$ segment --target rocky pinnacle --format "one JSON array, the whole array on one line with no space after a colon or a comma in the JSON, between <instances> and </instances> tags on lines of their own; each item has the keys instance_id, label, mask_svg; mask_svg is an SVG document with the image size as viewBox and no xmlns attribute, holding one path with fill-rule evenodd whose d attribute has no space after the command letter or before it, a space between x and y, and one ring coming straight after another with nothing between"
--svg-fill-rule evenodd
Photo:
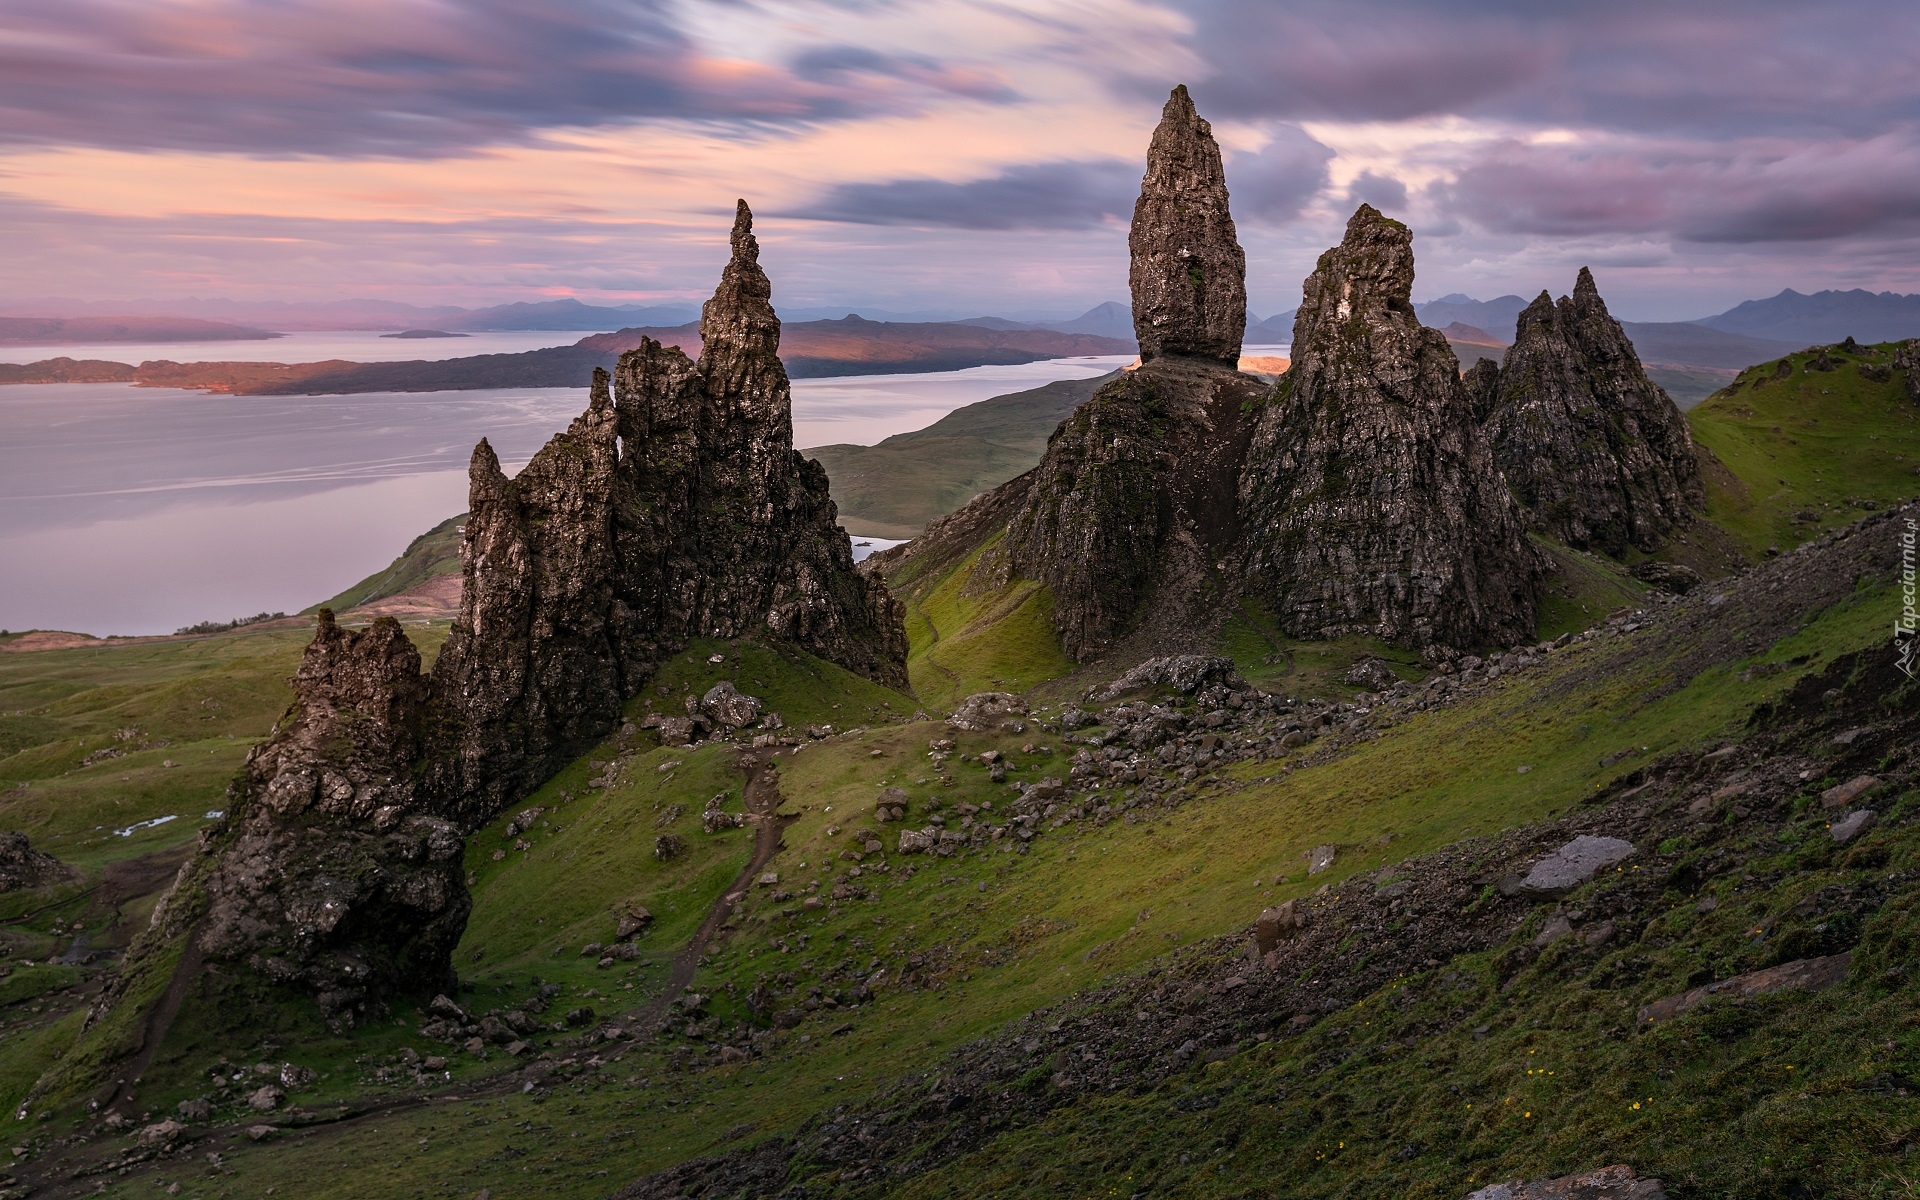
<instances>
[{"instance_id":1,"label":"rocky pinnacle","mask_svg":"<svg viewBox=\"0 0 1920 1200\"><path fill-rule=\"evenodd\" d=\"M1305 283L1294 329L1293 362L1259 419L1243 468L1241 492L1249 585L1268 598L1287 633L1308 639L1358 634L1421 645L1500 646L1532 638L1543 558L1526 540L1523 516L1497 471L1445 336L1418 323L1410 299L1414 270L1411 232L1364 204L1351 218L1341 245L1324 253Z\"/></svg>"},{"instance_id":2,"label":"rocky pinnacle","mask_svg":"<svg viewBox=\"0 0 1920 1200\"><path fill-rule=\"evenodd\" d=\"M1236 365L1246 324L1245 261L1230 213L1220 150L1208 122L1199 116L1184 85L1174 88L1149 147L1147 169L1133 215L1129 239L1132 303L1136 336L1143 361L1162 356L1191 356Z\"/></svg>"},{"instance_id":3,"label":"rocky pinnacle","mask_svg":"<svg viewBox=\"0 0 1920 1200\"><path fill-rule=\"evenodd\" d=\"M1604 305L1589 269L1581 268L1573 294L1556 303L1544 291L1518 318L1515 340L1497 374L1475 376L1484 400L1486 429L1499 467L1538 527L1573 546L1622 556L1630 549L1654 552L1673 530L1704 510L1704 492L1695 452L1683 417L1663 390L1649 380L1629 338Z\"/></svg>"}]
</instances>

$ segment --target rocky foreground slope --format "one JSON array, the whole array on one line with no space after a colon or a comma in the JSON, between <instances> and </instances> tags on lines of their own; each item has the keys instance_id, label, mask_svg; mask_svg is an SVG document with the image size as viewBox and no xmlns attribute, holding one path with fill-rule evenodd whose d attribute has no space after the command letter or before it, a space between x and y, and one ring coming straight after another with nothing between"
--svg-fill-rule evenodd
<instances>
[{"instance_id":1,"label":"rocky foreground slope","mask_svg":"<svg viewBox=\"0 0 1920 1200\"><path fill-rule=\"evenodd\" d=\"M1493 1135L1468 1114L1476 1101L1495 1122L1523 1085L1503 1066L1487 1078L1460 1057L1456 1039L1508 1038L1527 1071L1556 1064L1581 1089L1579 1063L1527 1057L1548 1023L1531 1015L1540 996L1564 1026L1611 1048L1701 1010L1679 1036L1645 1043L1648 1076L1695 1038L1726 1042L1767 1017L1740 1011L1758 997L1844 987L1869 1002L1909 986L1914 880L1909 862L1889 873L1887 847L1865 836L1890 818L1913 819L1896 799L1920 780L1920 693L1881 646L1841 655L1750 715L1745 736L1722 746L1677 752L1624 775L1554 820L1464 842L1264 912L1244 932L1195 945L963 1046L927 1073L903 1078L745 1150L686 1163L621 1190L621 1200L700 1195L879 1196L912 1186L923 1195L975 1194L1016 1178L1036 1187L1097 1144L1102 1171L1205 1191L1201 1168L1160 1156L1150 1124L1207 1121L1215 1132L1270 1125L1277 1178L1310 1178L1363 1120L1405 1129L1371 1182L1434 1196L1430 1168L1465 1176L1470 1143ZM1658 660L1668 690L1738 661L1841 602L1859 579L1884 584L1890 519L1875 517L1718 588L1515 658L1506 671L1546 671L1550 689L1570 699ZM1466 701L1502 685L1482 672L1464 685L1446 676L1325 726L1325 736L1350 742L1409 708ZM1762 1162L1711 1164L1649 1133L1622 1151L1684 1164L1694 1194L1720 1194L1711 1180L1770 1173ZM1417 1106L1360 1103L1345 1075L1376 1063L1402 1086L1434 1093ZM1267 1155L1260 1141L1187 1129L1172 1140L1225 1173L1232 1158ZM1235 706L1228 725L1257 728L1273 720L1261 703ZM1428 1129L1468 1123L1462 1145L1430 1142ZM1263 756L1262 741L1229 731L1233 754ZM1750 1081L1728 1082L1725 1103L1748 1108ZM1128 740L1125 706L1096 718ZM1625 1171L1617 1195L1654 1195ZM1305 1061L1285 1074L1264 1065L1278 1056ZM1679 970L1674 982L1649 995L1646 983ZM1288 1158L1303 1133L1316 1155ZM1034 1161L1035 1135L1055 1151Z\"/></svg>"}]
</instances>

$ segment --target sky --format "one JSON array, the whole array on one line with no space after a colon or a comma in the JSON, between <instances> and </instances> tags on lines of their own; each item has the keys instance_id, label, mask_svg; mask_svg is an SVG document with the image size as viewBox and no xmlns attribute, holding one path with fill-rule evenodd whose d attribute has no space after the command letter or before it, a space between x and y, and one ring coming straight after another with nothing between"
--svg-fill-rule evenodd
<instances>
[{"instance_id":1,"label":"sky","mask_svg":"<svg viewBox=\"0 0 1920 1200\"><path fill-rule=\"evenodd\" d=\"M714 285L736 196L753 205L777 305L1062 316L1126 294L1125 227L1158 111L1172 85L1185 82L1221 141L1256 314L1292 308L1302 279L1363 199L1414 227L1418 299L1562 292L1590 264L1616 313L1637 320L1689 319L1787 288L1920 292L1920 7L1909 0L1465 0L1444 4L1390 0L776 0L0 0L0 310L29 313L54 301L380 299L466 305L570 296L595 304L699 301Z\"/></svg>"}]
</instances>

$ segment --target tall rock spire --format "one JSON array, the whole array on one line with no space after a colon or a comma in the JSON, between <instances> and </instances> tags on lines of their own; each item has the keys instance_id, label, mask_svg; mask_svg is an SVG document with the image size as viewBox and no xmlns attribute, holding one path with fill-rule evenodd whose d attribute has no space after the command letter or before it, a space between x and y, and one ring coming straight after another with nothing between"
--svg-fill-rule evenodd
<instances>
[{"instance_id":1,"label":"tall rock spire","mask_svg":"<svg viewBox=\"0 0 1920 1200\"><path fill-rule=\"evenodd\" d=\"M763 404L786 398L786 374L778 359L781 325L772 305L770 281L760 266L758 243L752 232L752 214L744 198L738 201L731 236L731 258L712 297L703 306L700 326L703 345L698 368L705 377L709 395L733 399L748 395ZM764 420L784 420L789 413L785 409L755 413Z\"/></svg>"},{"instance_id":2,"label":"tall rock spire","mask_svg":"<svg viewBox=\"0 0 1920 1200\"><path fill-rule=\"evenodd\" d=\"M1498 465L1538 527L1573 546L1623 556L1630 548L1654 552L1672 531L1704 509L1704 488L1685 420L1665 392L1649 380L1625 331L1610 315L1587 268L1582 267L1572 295L1555 303L1545 291L1518 318L1515 340L1493 382L1485 415L1486 430Z\"/></svg>"},{"instance_id":3,"label":"tall rock spire","mask_svg":"<svg viewBox=\"0 0 1920 1200\"><path fill-rule=\"evenodd\" d=\"M1173 89L1149 148L1147 168L1133 216L1129 239L1131 291L1135 331L1143 361L1166 355L1203 358L1236 365L1246 324L1245 259L1230 212L1220 149L1208 122L1198 115L1184 84Z\"/></svg>"},{"instance_id":4,"label":"tall rock spire","mask_svg":"<svg viewBox=\"0 0 1920 1200\"><path fill-rule=\"evenodd\" d=\"M1265 390L1258 380L1235 371L1244 325L1244 257L1235 239L1217 144L1183 88L1176 88L1154 137L1130 236L1135 321L1144 365L1104 387L1061 426L1036 470L1015 483L1027 491L1009 524L1004 547L981 559L989 573L1001 564L1052 589L1055 629L1069 655L1086 662L1137 630L1168 645L1185 645L1208 620L1230 582L1219 564L1236 558L1240 526L1234 500L1251 410Z\"/></svg>"},{"instance_id":5,"label":"tall rock spire","mask_svg":"<svg viewBox=\"0 0 1920 1200\"><path fill-rule=\"evenodd\" d=\"M1295 636L1315 638L1359 634L1405 642L1470 647L1531 639L1544 561L1526 539L1522 515L1496 470L1445 336L1418 323L1410 300L1414 265L1410 230L1364 204L1353 214L1341 245L1324 253L1306 283L1295 323L1292 364L1261 416L1246 457L1241 493L1250 585L1267 596L1284 628Z\"/></svg>"}]
</instances>

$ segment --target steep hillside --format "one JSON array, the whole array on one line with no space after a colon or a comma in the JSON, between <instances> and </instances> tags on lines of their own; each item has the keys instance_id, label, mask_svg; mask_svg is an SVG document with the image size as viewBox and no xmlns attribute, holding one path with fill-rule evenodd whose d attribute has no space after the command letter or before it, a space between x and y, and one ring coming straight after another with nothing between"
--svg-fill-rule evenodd
<instances>
[{"instance_id":1,"label":"steep hillside","mask_svg":"<svg viewBox=\"0 0 1920 1200\"><path fill-rule=\"evenodd\" d=\"M1799 353L1747 369L1730 385L1687 414L1694 437L1724 465L1727 472L1707 474L1710 516L1755 555L1789 549L1871 510L1898 503L1920 490L1920 409L1911 398L1908 382L1915 368L1895 368L1901 344L1861 347L1842 344Z\"/></svg>"},{"instance_id":2,"label":"steep hillside","mask_svg":"<svg viewBox=\"0 0 1920 1200\"><path fill-rule=\"evenodd\" d=\"M1095 379L1059 381L959 408L923 429L890 437L873 446L831 445L803 450L826 468L842 524L855 534L891 538L914 537L930 522L949 513L975 495L987 491L1032 468L1039 460L1054 429L1112 376Z\"/></svg>"}]
</instances>

